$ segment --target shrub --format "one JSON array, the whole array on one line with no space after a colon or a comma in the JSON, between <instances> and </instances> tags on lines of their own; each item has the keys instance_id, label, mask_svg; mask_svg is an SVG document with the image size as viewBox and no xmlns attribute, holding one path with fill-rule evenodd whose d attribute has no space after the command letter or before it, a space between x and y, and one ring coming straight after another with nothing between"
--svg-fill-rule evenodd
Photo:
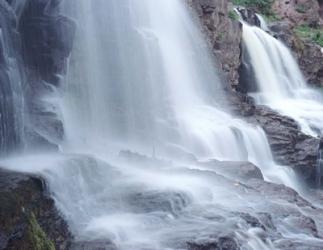
<instances>
[{"instance_id":1,"label":"shrub","mask_svg":"<svg viewBox=\"0 0 323 250\"><path fill-rule=\"evenodd\" d=\"M235 5L239 5L251 8L253 8L259 11L260 13L270 15L268 14L272 14L272 12L271 7L274 1L275 0L232 0Z\"/></svg>"},{"instance_id":2,"label":"shrub","mask_svg":"<svg viewBox=\"0 0 323 250\"><path fill-rule=\"evenodd\" d=\"M228 15L231 19L235 20L239 20L239 16L235 11L231 10L230 10Z\"/></svg>"},{"instance_id":3,"label":"shrub","mask_svg":"<svg viewBox=\"0 0 323 250\"><path fill-rule=\"evenodd\" d=\"M323 47L323 31L319 28L314 28L307 25L299 25L294 28L294 30L298 36L304 39L310 40L319 45Z\"/></svg>"}]
</instances>

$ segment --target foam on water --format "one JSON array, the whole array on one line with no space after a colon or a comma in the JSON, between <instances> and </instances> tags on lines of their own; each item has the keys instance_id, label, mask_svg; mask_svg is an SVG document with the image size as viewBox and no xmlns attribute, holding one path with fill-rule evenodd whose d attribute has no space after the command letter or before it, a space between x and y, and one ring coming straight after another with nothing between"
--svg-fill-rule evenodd
<instances>
[{"instance_id":1,"label":"foam on water","mask_svg":"<svg viewBox=\"0 0 323 250\"><path fill-rule=\"evenodd\" d=\"M250 230L250 226L239 214L247 213L259 218L259 212L271 213L282 206L293 206L281 199L272 200L232 179L217 174L211 169L202 168L196 161L215 159L237 161L249 161L259 166L265 176L266 180L284 184L297 189L298 185L293 171L274 162L264 130L236 118L226 111L225 93L216 72L216 67L198 26L194 21L184 1L178 0L95 0L70 0L63 3L66 14L74 18L78 25L75 43L70 61L64 98L60 103L66 135L61 154L32 156L10 159L0 162L3 166L20 171L39 174L46 179L56 205L66 219L76 239L82 241L101 240L111 241L120 249L187 249L186 242L213 242L218 235L229 235L236 239L244 249L274 249L270 239L262 239L262 229ZM153 155L152 160L145 163L119 158L117 152L127 149L147 155ZM275 222L280 223L281 218L275 218ZM167 159L161 162L155 158Z\"/></svg>"},{"instance_id":2,"label":"foam on water","mask_svg":"<svg viewBox=\"0 0 323 250\"><path fill-rule=\"evenodd\" d=\"M323 130L323 97L321 93L307 86L306 82L294 58L288 48L281 42L263 30L257 27L253 27L243 22L243 40L247 50L255 77L257 86L257 93L250 93L255 99L257 103L266 105L278 111L284 115L288 116L296 120L304 133L314 136L321 135Z\"/></svg>"}]
</instances>

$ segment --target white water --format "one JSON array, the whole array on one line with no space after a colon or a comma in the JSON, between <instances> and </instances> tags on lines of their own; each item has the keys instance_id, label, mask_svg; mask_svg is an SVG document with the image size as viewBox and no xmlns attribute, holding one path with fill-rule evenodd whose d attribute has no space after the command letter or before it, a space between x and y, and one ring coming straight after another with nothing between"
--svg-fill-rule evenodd
<instances>
[{"instance_id":1,"label":"white water","mask_svg":"<svg viewBox=\"0 0 323 250\"><path fill-rule=\"evenodd\" d=\"M211 242L215 235L233 235L245 249L273 249L270 239L262 240L262 229L254 230L235 213L244 211L257 217L258 213L290 204L280 199L274 201L251 189L246 188L235 180L230 180L218 175L212 170L201 167L196 161L186 161L194 157L200 160L215 159L237 161L251 161L260 167L267 180L298 188L293 171L274 162L263 130L235 118L225 111L225 100L214 64L198 27L194 22L182 0L109 0L70 0L65 2L65 11L69 16L73 16L78 24L76 40L70 62L64 99L61 104L66 134L66 139L60 155L42 155L12 159L1 164L22 171L37 173L45 177L57 206L67 220L73 233L79 241L94 240L111 241L120 249L186 249L185 241ZM168 160L162 161L156 160L138 161L117 157L118 151L128 149ZM276 220L284 226L284 221Z\"/></svg>"},{"instance_id":2,"label":"white water","mask_svg":"<svg viewBox=\"0 0 323 250\"><path fill-rule=\"evenodd\" d=\"M321 135L323 130L323 97L321 93L308 87L300 70L296 62L288 48L282 43L263 30L257 27L252 27L244 23L243 26L243 40L245 44L251 60L252 68L254 72L258 89L258 93L250 93L254 96L257 103L267 105L283 114L296 120L299 124L303 132L310 135L315 136Z\"/></svg>"}]
</instances>

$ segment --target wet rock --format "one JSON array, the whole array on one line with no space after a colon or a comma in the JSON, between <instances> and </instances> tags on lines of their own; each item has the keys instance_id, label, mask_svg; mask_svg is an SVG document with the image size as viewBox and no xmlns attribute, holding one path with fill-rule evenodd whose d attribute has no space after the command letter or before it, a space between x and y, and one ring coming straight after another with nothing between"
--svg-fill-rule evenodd
<instances>
[{"instance_id":1,"label":"wet rock","mask_svg":"<svg viewBox=\"0 0 323 250\"><path fill-rule=\"evenodd\" d=\"M260 169L256 166L253 164L249 162L240 162L220 161L219 161L214 160L202 163L200 165L207 166L211 169L216 171L218 174L225 175L231 178L235 178L241 180L246 180L254 178L263 180L263 176Z\"/></svg>"},{"instance_id":2,"label":"wet rock","mask_svg":"<svg viewBox=\"0 0 323 250\"><path fill-rule=\"evenodd\" d=\"M15 15L10 6L4 1L0 1L0 153L6 154L17 148L21 147L22 135L22 129L21 122L23 119L23 96L21 83L22 79L20 76L22 69L21 65L22 63L21 52L19 44L19 38L16 27L17 25Z\"/></svg>"},{"instance_id":3,"label":"wet rock","mask_svg":"<svg viewBox=\"0 0 323 250\"><path fill-rule=\"evenodd\" d=\"M200 243L194 242L187 242L188 250L236 250L240 249L236 241L233 237L228 236L224 236L217 239L213 242Z\"/></svg>"},{"instance_id":4,"label":"wet rock","mask_svg":"<svg viewBox=\"0 0 323 250\"><path fill-rule=\"evenodd\" d=\"M299 127L295 121L289 117L285 117L265 107L257 107L253 119L256 119L257 123L262 126L266 133L268 138L268 140L274 155L274 159L279 163L283 165L287 165L295 168L296 171L305 179L311 182L315 180L315 170L319 140L306 135L301 132Z\"/></svg>"},{"instance_id":5,"label":"wet rock","mask_svg":"<svg viewBox=\"0 0 323 250\"><path fill-rule=\"evenodd\" d=\"M240 12L240 14L244 21L251 25L260 27L260 22L257 16L256 17L256 12L252 9L246 8L242 8L240 7L236 9Z\"/></svg>"},{"instance_id":6,"label":"wet rock","mask_svg":"<svg viewBox=\"0 0 323 250\"><path fill-rule=\"evenodd\" d=\"M230 97L231 109L235 114L240 116L249 122L260 126L264 129L270 146L273 153L274 160L279 164L288 166L294 168L304 180L312 185L315 180L315 171L319 141L319 139L303 134L298 125L293 119L282 115L265 106L259 106L255 105L251 98L241 93L231 93Z\"/></svg>"},{"instance_id":7,"label":"wet rock","mask_svg":"<svg viewBox=\"0 0 323 250\"><path fill-rule=\"evenodd\" d=\"M0 249L53 249L54 246L57 249L67 249L71 237L67 225L54 206L54 201L47 195L44 182L41 178L19 173L12 172L0 169Z\"/></svg>"},{"instance_id":8,"label":"wet rock","mask_svg":"<svg viewBox=\"0 0 323 250\"><path fill-rule=\"evenodd\" d=\"M119 249L112 243L107 241L84 241L80 242L74 242L69 249L70 250L115 250Z\"/></svg>"},{"instance_id":9,"label":"wet rock","mask_svg":"<svg viewBox=\"0 0 323 250\"><path fill-rule=\"evenodd\" d=\"M72 49L75 31L75 23L71 20L61 14L60 4L62 0L26 0L23 8L19 16L18 29L21 39L24 61L26 68L25 104L27 116L25 120L25 129L27 141L27 146L31 145L34 147L57 149L57 146L61 141L64 135L63 125L61 119L58 115L60 113L58 105L50 101L48 97L54 97L58 98L59 92L57 89L61 85L63 76L66 72L67 66L67 61Z\"/></svg>"}]
</instances>

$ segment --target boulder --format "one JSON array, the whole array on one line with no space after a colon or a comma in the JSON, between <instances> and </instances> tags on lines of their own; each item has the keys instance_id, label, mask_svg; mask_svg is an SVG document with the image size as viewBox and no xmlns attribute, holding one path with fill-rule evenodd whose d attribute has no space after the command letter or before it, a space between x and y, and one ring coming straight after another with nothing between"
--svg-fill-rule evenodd
<instances>
[{"instance_id":1,"label":"boulder","mask_svg":"<svg viewBox=\"0 0 323 250\"><path fill-rule=\"evenodd\" d=\"M243 181L248 180L254 178L263 180L264 179L261 171L258 167L253 164L249 162L238 162L222 161L213 160L209 161L200 163L200 165L207 167L210 169L214 170L219 174L227 176L230 178L241 180Z\"/></svg>"},{"instance_id":2,"label":"boulder","mask_svg":"<svg viewBox=\"0 0 323 250\"><path fill-rule=\"evenodd\" d=\"M0 249L17 249L28 250L26 249L48 250L59 249L64 250L68 248L71 238L67 225L55 207L54 202L49 196L47 192L45 183L42 178L25 174L13 172L6 170L0 169Z\"/></svg>"}]
</instances>

